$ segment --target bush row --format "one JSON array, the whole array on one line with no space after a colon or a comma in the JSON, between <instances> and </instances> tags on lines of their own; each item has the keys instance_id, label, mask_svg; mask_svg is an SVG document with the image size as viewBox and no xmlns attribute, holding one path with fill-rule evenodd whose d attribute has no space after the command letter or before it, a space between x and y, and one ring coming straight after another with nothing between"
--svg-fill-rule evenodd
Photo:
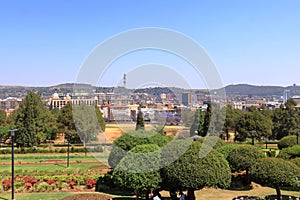
<instances>
[{"instance_id":1,"label":"bush row","mask_svg":"<svg viewBox=\"0 0 300 200\"><path fill-rule=\"evenodd\" d=\"M15 150L14 148L14 153L17 154L37 153L65 153L67 152L67 148L57 148L51 149L47 148L43 149L35 148L16 148ZM103 146L99 146L84 148L74 148L73 145L70 149L70 152L73 153L93 152L103 152L104 149ZM0 150L0 154L11 154L11 152L12 152L10 148L5 148L7 149L2 149Z\"/></svg>"}]
</instances>

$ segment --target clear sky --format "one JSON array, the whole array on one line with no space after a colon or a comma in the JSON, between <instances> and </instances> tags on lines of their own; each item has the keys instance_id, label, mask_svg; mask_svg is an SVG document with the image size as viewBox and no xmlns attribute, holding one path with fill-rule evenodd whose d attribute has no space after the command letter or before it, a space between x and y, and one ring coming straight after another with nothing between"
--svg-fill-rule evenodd
<instances>
[{"instance_id":1,"label":"clear sky","mask_svg":"<svg viewBox=\"0 0 300 200\"><path fill-rule=\"evenodd\" d=\"M0 85L48 86L75 81L81 65L95 47L108 38L121 32L136 28L149 27L158 27L170 29L183 33L193 39L204 48L215 64L225 85L231 84L246 83L258 85L278 85L287 86L295 83L300 85L300 0L209 0L205 1L197 0L192 1L174 0L121 0L117 1L111 0L64 1L58 0L23 0L0 0L0 60L1 72ZM124 73L129 73L129 69L124 66L142 65L143 63L129 62L125 57L123 62L115 63L116 69L106 75L98 84L110 85L109 80L116 76L119 81ZM173 65L176 58L171 63L172 56L162 54L156 57L154 52L152 59L147 58L145 64L150 62L159 63L162 56L167 61L162 64ZM136 58L142 56L137 53Z\"/></svg>"}]
</instances>

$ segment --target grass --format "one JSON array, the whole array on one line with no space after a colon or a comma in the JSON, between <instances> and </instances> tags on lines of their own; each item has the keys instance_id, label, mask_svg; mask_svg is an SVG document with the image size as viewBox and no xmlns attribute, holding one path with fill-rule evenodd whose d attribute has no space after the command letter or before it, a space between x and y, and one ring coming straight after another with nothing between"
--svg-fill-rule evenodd
<instances>
[{"instance_id":1,"label":"grass","mask_svg":"<svg viewBox=\"0 0 300 200\"><path fill-rule=\"evenodd\" d=\"M242 191L230 190L225 190L209 188L202 189L195 192L196 198L197 199L221 200L232 200L234 197L239 196L245 195L250 196L258 196L263 198L264 197L268 195L274 195L276 194L275 189L267 187L258 187L251 190ZM41 200L39 199L48 200L55 200L63 198L71 195L78 194L80 193L74 193L60 192L58 193L29 193L15 194L15 198L19 200ZM286 191L282 191L282 195L285 195L300 196L300 192ZM112 195L115 196L117 200L118 199L133 199L135 198L127 195L129 194L125 195ZM6 193L8 194L0 194L0 200L3 199L9 199L11 198L11 194ZM162 191L161 193L163 197L169 197L169 193L166 191ZM92 192L93 194L96 192ZM95 193L98 194L100 193ZM112 194L107 194L110 195Z\"/></svg>"},{"instance_id":2,"label":"grass","mask_svg":"<svg viewBox=\"0 0 300 200\"><path fill-rule=\"evenodd\" d=\"M30 170L43 171L48 170L50 171L67 169L66 164L44 164L40 163L42 164L28 165L15 165L15 171L21 170L25 170L32 171ZM95 163L82 163L70 164L70 166L68 169L88 170L90 167L104 165L99 162L99 164ZM1 166L0 172L3 171L9 171L11 170L11 166L9 165L4 165L6 166Z\"/></svg>"},{"instance_id":3,"label":"grass","mask_svg":"<svg viewBox=\"0 0 300 200\"><path fill-rule=\"evenodd\" d=\"M259 187L251 190L241 191L231 190L227 190L215 189L209 188L198 191L196 191L196 198L199 199L203 199L218 200L222 199L223 200L232 200L233 197L246 195L247 196L256 196L263 197L263 198L268 195L275 195L276 193L275 189L267 187ZM288 191L282 191L282 195L300 196L300 192Z\"/></svg>"},{"instance_id":4,"label":"grass","mask_svg":"<svg viewBox=\"0 0 300 200\"><path fill-rule=\"evenodd\" d=\"M72 193L64 192L60 192L58 193L29 193L15 194L15 199L20 200L57 200L68 196ZM0 200L6 200L11 199L11 194L0 194Z\"/></svg>"}]
</instances>

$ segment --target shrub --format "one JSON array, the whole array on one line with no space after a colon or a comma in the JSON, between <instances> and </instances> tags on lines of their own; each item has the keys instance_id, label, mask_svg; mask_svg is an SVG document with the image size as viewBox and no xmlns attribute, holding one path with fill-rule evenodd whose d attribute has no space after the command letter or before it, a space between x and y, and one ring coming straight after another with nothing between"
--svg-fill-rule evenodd
<instances>
[{"instance_id":1,"label":"shrub","mask_svg":"<svg viewBox=\"0 0 300 200\"><path fill-rule=\"evenodd\" d=\"M279 158L286 159L286 160L295 158L300 157L300 145L296 145L294 146L282 149L277 157Z\"/></svg>"},{"instance_id":2,"label":"shrub","mask_svg":"<svg viewBox=\"0 0 300 200\"><path fill-rule=\"evenodd\" d=\"M263 158L256 162L251 168L251 175L254 181L264 186L266 186L271 187L276 189L277 197L277 199L280 199L281 193L280 189L283 189L283 187L287 187L291 188L295 187L299 187L299 183L296 177L300 177L300 172L299 167L292 163L293 162L286 161L282 159L276 158Z\"/></svg>"},{"instance_id":3,"label":"shrub","mask_svg":"<svg viewBox=\"0 0 300 200\"><path fill-rule=\"evenodd\" d=\"M295 164L299 167L300 167L300 157L298 158L292 159L291 162Z\"/></svg>"},{"instance_id":4,"label":"shrub","mask_svg":"<svg viewBox=\"0 0 300 200\"><path fill-rule=\"evenodd\" d=\"M77 183L73 180L75 179L70 179L66 182L68 183L70 188L73 189L74 189L74 188L76 184Z\"/></svg>"},{"instance_id":5,"label":"shrub","mask_svg":"<svg viewBox=\"0 0 300 200\"><path fill-rule=\"evenodd\" d=\"M239 145L237 146L231 150L227 157L227 162L228 160L232 172L237 172L245 170L248 171L250 168L258 159L263 158L265 157L264 153L258 148L254 146L250 145Z\"/></svg>"},{"instance_id":6,"label":"shrub","mask_svg":"<svg viewBox=\"0 0 300 200\"><path fill-rule=\"evenodd\" d=\"M297 144L297 137L293 135L292 136L288 136L284 137L280 140L278 144L278 147L281 151L281 149L293 146Z\"/></svg>"},{"instance_id":7,"label":"shrub","mask_svg":"<svg viewBox=\"0 0 300 200\"><path fill-rule=\"evenodd\" d=\"M228 154L240 144L225 143L227 144L224 144L224 145L217 148L216 149L219 153L223 154L226 159L228 155Z\"/></svg>"},{"instance_id":8,"label":"shrub","mask_svg":"<svg viewBox=\"0 0 300 200\"><path fill-rule=\"evenodd\" d=\"M6 179L2 181L2 185L4 190L5 191L9 190L12 186L12 182L11 178L7 179Z\"/></svg>"},{"instance_id":9,"label":"shrub","mask_svg":"<svg viewBox=\"0 0 300 200\"><path fill-rule=\"evenodd\" d=\"M68 151L64 148L61 148L59 151L59 153L66 153Z\"/></svg>"},{"instance_id":10,"label":"shrub","mask_svg":"<svg viewBox=\"0 0 300 200\"><path fill-rule=\"evenodd\" d=\"M89 178L86 179L86 183L85 183L87 188L90 189L91 189L96 186L97 181L93 179Z\"/></svg>"}]
</instances>

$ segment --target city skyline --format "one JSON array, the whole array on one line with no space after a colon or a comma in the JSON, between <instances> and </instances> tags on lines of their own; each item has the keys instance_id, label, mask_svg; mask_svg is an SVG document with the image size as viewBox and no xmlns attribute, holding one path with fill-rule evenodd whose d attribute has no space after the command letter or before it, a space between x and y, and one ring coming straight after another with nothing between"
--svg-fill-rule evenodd
<instances>
[{"instance_id":1,"label":"city skyline","mask_svg":"<svg viewBox=\"0 0 300 200\"><path fill-rule=\"evenodd\" d=\"M299 83L298 75L300 71L299 61L300 43L300 24L299 1L245 1L241 2L232 0L224 2L220 1L193 1L189 2L173 1L156 1L146 2L132 1L128 2L106 1L91 1L87 3L76 1L71 3L56 1L30 1L14 3L6 1L1 2L0 13L0 24L3 35L0 39L0 60L2 79L1 77L0 85L51 86L66 82L74 83L82 64L95 47L112 36L128 30L146 27L158 27L177 31L191 38L204 48L206 52L216 66L224 85L238 84L287 86ZM193 71L184 69L190 68L189 64L178 57L164 52L147 50L141 52L137 51L119 58L109 69L99 82L99 86L115 86L122 80L123 74L130 74L136 67L156 63L172 69L189 81L190 88L205 88L205 80L200 80L193 76ZM128 76L128 81L133 80Z\"/></svg>"}]
</instances>

